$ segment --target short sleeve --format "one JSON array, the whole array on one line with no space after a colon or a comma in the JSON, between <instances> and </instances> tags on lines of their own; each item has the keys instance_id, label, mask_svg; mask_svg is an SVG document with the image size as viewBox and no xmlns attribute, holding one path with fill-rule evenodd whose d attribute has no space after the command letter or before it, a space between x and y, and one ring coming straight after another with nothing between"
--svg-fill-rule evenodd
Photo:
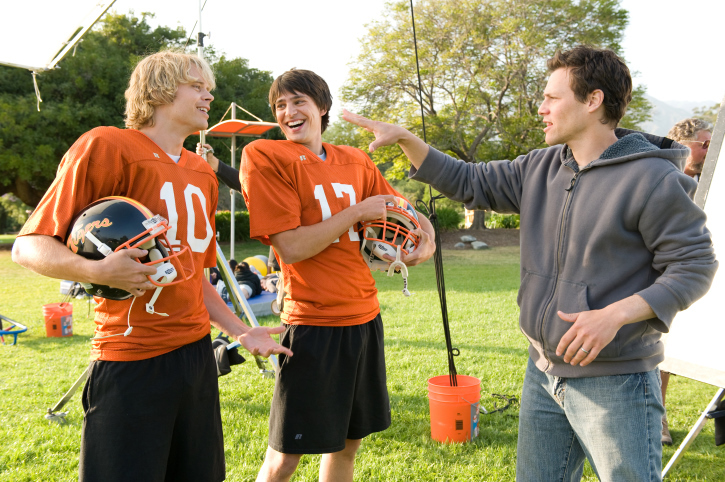
<instances>
[{"instance_id":1,"label":"short sleeve","mask_svg":"<svg viewBox=\"0 0 725 482\"><path fill-rule=\"evenodd\" d=\"M253 143L244 148L241 164L241 175L242 193L250 215L250 236L268 245L271 244L269 236L296 228L301 225L301 202L295 186L294 174L286 172L279 163L273 162L268 153L256 148Z\"/></svg>"},{"instance_id":2,"label":"short sleeve","mask_svg":"<svg viewBox=\"0 0 725 482\"><path fill-rule=\"evenodd\" d=\"M118 180L119 171L117 167L121 157L121 152L105 139L97 136L91 131L79 138L64 156L59 166L57 176L18 235L39 234L53 236L63 241L76 213L92 202L113 192Z\"/></svg>"}]
</instances>

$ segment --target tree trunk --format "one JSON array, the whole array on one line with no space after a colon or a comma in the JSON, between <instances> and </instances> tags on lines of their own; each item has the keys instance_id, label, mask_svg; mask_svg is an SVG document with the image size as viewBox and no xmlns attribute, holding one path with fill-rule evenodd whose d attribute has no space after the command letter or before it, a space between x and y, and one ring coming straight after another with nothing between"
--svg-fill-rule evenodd
<instances>
[{"instance_id":1,"label":"tree trunk","mask_svg":"<svg viewBox=\"0 0 725 482\"><path fill-rule=\"evenodd\" d=\"M474 213L473 220L469 229L486 229L485 222L485 211L476 210Z\"/></svg>"}]
</instances>

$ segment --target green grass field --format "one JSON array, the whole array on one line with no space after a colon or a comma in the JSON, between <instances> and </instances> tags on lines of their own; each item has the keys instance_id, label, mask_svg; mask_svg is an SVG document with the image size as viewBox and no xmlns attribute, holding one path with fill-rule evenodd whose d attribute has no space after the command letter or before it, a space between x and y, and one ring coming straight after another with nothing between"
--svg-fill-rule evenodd
<instances>
[{"instance_id":1,"label":"green grass field","mask_svg":"<svg viewBox=\"0 0 725 482\"><path fill-rule=\"evenodd\" d=\"M414 297L403 297L401 277L387 278L381 273L375 273L386 331L386 350L393 423L388 430L365 439L357 459L355 479L362 481L511 481L515 475L518 406L480 419L481 435L474 443L449 445L431 441L426 382L431 376L447 374L446 354L433 263L429 262L410 269L409 285ZM41 305L61 301L58 280L43 278L20 268L10 260L10 251L0 251L0 313L29 326L28 332L20 336L18 345L0 347L0 481L76 481L82 417L80 391L66 407L70 411L65 425L50 424L42 417L47 409L57 401L86 367L93 327L84 301L74 301L74 336L69 338L45 338ZM515 298L519 280L518 248L497 248L486 251L446 252L444 256L450 322L453 344L462 351L456 362L458 373L480 377L482 384L482 404L489 409L493 406L492 392L520 396L527 356L527 344L518 327ZM266 446L268 414L274 381L262 378L253 361L234 367L232 373L219 379L226 448L227 481L253 481L263 459ZM668 394L669 421L675 444L679 444L715 392L715 388L680 377L672 377ZM713 445L713 425L710 421L667 480L725 480L724 450ZM294 481L316 481L320 456L304 456ZM267 248L256 242L236 245L236 260L255 254L267 254ZM665 462L675 452L673 446L664 449ZM272 325L279 321L269 316L260 322ZM584 480L595 480L588 466Z\"/></svg>"}]
</instances>

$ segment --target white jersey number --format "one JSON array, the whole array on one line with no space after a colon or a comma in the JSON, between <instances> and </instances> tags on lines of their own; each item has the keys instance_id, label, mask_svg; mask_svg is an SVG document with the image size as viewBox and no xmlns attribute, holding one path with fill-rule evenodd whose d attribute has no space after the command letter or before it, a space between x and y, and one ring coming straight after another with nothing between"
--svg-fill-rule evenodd
<instances>
[{"instance_id":1,"label":"white jersey number","mask_svg":"<svg viewBox=\"0 0 725 482\"><path fill-rule=\"evenodd\" d=\"M316 185L314 191L314 197L320 204L323 221L330 218L332 214L322 185ZM344 194L347 194L349 198L349 205L352 206L356 204L356 195L353 186L346 184L332 183L333 189L337 198L342 198ZM350 241L359 241L359 234L354 230L354 226L351 226L348 231L348 234ZM335 243L339 242L339 238L334 241Z\"/></svg>"},{"instance_id":2,"label":"white jersey number","mask_svg":"<svg viewBox=\"0 0 725 482\"><path fill-rule=\"evenodd\" d=\"M204 195L200 188L189 183L184 190L184 197L187 214L187 242L191 250L195 252L205 252L208 247L213 236L213 231L210 224L206 207L206 200ZM172 182L166 182L162 187L160 193L160 198L165 201L168 214L168 220L171 227L166 235L173 248L174 251L180 251L181 241L176 238L177 234L178 214L176 207L176 202ZM196 218L194 205L192 196L197 196L203 211L203 218L206 224L206 232L205 237L200 239L195 237L195 228Z\"/></svg>"}]
</instances>

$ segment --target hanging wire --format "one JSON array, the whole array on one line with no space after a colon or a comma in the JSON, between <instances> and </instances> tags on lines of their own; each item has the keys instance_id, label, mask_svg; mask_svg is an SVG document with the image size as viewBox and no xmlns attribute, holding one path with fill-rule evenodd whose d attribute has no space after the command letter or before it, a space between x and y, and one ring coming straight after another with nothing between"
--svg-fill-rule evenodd
<instances>
[{"instance_id":1,"label":"hanging wire","mask_svg":"<svg viewBox=\"0 0 725 482\"><path fill-rule=\"evenodd\" d=\"M34 87L37 100L37 111L40 112L40 103L43 102L40 93L37 81L37 72L33 71L31 71Z\"/></svg>"},{"instance_id":2,"label":"hanging wire","mask_svg":"<svg viewBox=\"0 0 725 482\"><path fill-rule=\"evenodd\" d=\"M432 189L429 184L429 190L430 200L428 205L420 199L416 203L416 207L429 217L434 229L436 248L434 256L434 261L439 299L441 310L448 357L449 377L450 386L457 386L457 373L455 365L454 357L459 355L460 351L452 346L449 324L443 267L442 252L442 245L439 230L439 223L435 209L435 200L443 198L442 194L434 197ZM421 81L415 24L413 1L410 0L410 5L414 42L418 84L418 99L420 104L423 135L423 140L427 143L423 100L422 81Z\"/></svg>"},{"instance_id":3,"label":"hanging wire","mask_svg":"<svg viewBox=\"0 0 725 482\"><path fill-rule=\"evenodd\" d=\"M185 50L188 46L189 42L190 42L194 31L198 23L198 18L195 22L195 23L190 32L189 37L186 42L184 46L184 48ZM203 11L205 7L208 0L205 0L204 4L202 6L201 10Z\"/></svg>"}]
</instances>

